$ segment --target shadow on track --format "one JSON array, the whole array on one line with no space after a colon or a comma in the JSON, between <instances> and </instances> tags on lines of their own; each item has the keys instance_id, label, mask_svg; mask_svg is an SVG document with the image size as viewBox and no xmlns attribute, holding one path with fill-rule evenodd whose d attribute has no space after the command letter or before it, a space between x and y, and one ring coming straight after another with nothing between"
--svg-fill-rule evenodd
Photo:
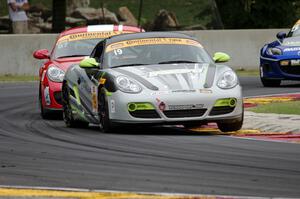
<instances>
[{"instance_id":1,"label":"shadow on track","mask_svg":"<svg viewBox=\"0 0 300 199\"><path fill-rule=\"evenodd\" d=\"M202 133L192 131L182 127L172 126L156 126L132 127L122 127L124 126L120 127L120 130L116 129L118 130L108 134L117 135L139 135L156 136L160 135L161 136L211 136L216 135L210 132L200 132ZM86 129L90 129L96 131L97 131L102 134L106 134L102 132L101 132L98 126L90 126Z\"/></svg>"}]
</instances>

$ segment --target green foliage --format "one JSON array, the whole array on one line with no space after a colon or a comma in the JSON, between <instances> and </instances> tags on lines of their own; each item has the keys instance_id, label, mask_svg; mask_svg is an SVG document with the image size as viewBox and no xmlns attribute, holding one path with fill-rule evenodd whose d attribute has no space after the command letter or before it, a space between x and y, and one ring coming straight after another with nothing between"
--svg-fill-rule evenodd
<instances>
[{"instance_id":1,"label":"green foliage","mask_svg":"<svg viewBox=\"0 0 300 199\"><path fill-rule=\"evenodd\" d=\"M142 25L148 22L152 22L155 16L160 9L165 9L171 11L175 13L178 19L180 25L184 26L188 26L198 24L206 25L210 21L210 17L195 18L196 15L205 8L207 4L207 0L165 0L161 1L153 0L144 0L142 20ZM138 17L139 0L90 0L90 7L100 8L102 4L110 10L117 13L119 7L123 6L127 6L136 18ZM44 5L50 9L52 8L52 0L29 0L30 4L33 5L39 3ZM0 0L0 16L7 15L8 13L8 9L6 5L8 0Z\"/></svg>"},{"instance_id":2,"label":"green foliage","mask_svg":"<svg viewBox=\"0 0 300 199\"><path fill-rule=\"evenodd\" d=\"M226 29L261 28L284 28L291 27L295 22L298 18L296 14L299 10L298 1L294 0L255 0L257 1L249 0L234 0L236 1L228 0L216 0L221 17L224 25Z\"/></svg>"},{"instance_id":3,"label":"green foliage","mask_svg":"<svg viewBox=\"0 0 300 199\"><path fill-rule=\"evenodd\" d=\"M29 81L38 81L39 79L39 77L38 76L22 75L18 75L6 74L4 75L0 75L0 82L18 82L22 81L20 82Z\"/></svg>"},{"instance_id":4,"label":"green foliage","mask_svg":"<svg viewBox=\"0 0 300 199\"><path fill-rule=\"evenodd\" d=\"M300 101L293 101L289 102L273 103L272 103L264 105L258 105L257 107L246 109L257 113L267 113L286 114L295 114L300 115Z\"/></svg>"}]
</instances>

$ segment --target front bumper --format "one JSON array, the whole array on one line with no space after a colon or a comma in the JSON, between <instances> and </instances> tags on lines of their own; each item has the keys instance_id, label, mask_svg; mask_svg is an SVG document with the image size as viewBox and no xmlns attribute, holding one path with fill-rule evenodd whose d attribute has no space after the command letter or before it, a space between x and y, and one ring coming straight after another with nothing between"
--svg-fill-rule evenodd
<instances>
[{"instance_id":1,"label":"front bumper","mask_svg":"<svg viewBox=\"0 0 300 199\"><path fill-rule=\"evenodd\" d=\"M107 96L110 120L116 123L151 123L149 124L158 123L186 123L200 121L221 121L225 120L238 119L242 117L243 109L243 103L241 91L241 86L234 87L236 88L226 90L222 90L218 88L216 92L210 93L200 93L200 90L196 90L196 92L186 93L151 92L146 92L144 91L138 94L127 94L120 91L115 92L111 96ZM154 110L142 112L138 114L132 114L128 109L128 104L133 102L138 103L148 103L153 104ZM226 110L226 106L223 110L213 110L214 105L218 99L223 99L225 98L234 98L237 100L234 108L230 107ZM188 106L193 106L196 108L186 109L176 109L176 107L185 107ZM165 109L162 110L161 103L165 103ZM171 106L173 110L170 110Z\"/></svg>"},{"instance_id":2,"label":"front bumper","mask_svg":"<svg viewBox=\"0 0 300 199\"><path fill-rule=\"evenodd\" d=\"M61 95L62 89L62 83L49 81L47 78L46 79L45 77L43 82L41 82L41 94L42 104L45 110L62 110L62 99Z\"/></svg>"},{"instance_id":3,"label":"front bumper","mask_svg":"<svg viewBox=\"0 0 300 199\"><path fill-rule=\"evenodd\" d=\"M282 61L286 61L291 62L291 60L296 60L300 59L300 58L288 58L284 57L279 59L270 59L266 57L261 57L260 63L260 67L261 77L267 79L271 79L290 80L300 80L300 65L294 66L290 64L286 66L283 66L279 63Z\"/></svg>"}]
</instances>

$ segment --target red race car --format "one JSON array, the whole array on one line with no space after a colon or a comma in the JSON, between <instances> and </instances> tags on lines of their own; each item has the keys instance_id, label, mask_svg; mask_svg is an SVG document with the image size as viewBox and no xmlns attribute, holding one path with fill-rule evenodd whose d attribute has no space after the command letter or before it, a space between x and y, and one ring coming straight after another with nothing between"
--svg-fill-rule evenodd
<instances>
[{"instance_id":1,"label":"red race car","mask_svg":"<svg viewBox=\"0 0 300 199\"><path fill-rule=\"evenodd\" d=\"M64 31L59 35L51 53L46 49L37 50L32 55L37 59L46 59L46 62L41 67L39 71L40 84L39 89L39 97L41 116L45 119L50 117L55 112L62 111L62 103L61 92L64 75L69 66L79 63L85 56L89 56L96 44L100 41L114 35L128 33L143 32L142 29L135 27L119 25L93 25L91 26L74 28Z\"/></svg>"}]
</instances>

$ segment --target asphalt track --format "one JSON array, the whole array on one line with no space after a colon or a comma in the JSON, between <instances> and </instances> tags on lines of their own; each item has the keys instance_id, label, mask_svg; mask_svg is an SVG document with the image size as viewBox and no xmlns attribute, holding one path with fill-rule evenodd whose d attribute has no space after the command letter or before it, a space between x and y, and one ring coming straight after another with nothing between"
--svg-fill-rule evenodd
<instances>
[{"instance_id":1,"label":"asphalt track","mask_svg":"<svg viewBox=\"0 0 300 199\"><path fill-rule=\"evenodd\" d=\"M178 129L165 127L142 129L137 129L128 133L121 131L115 134L102 134L96 126L88 129L67 129L61 120L42 120L38 112L38 106L37 93L38 83L33 83L0 83L0 185L13 185L80 188L129 191L181 193L254 196L300 197L300 144L268 142L240 139L227 136L216 136L185 131ZM256 78L241 78L245 96L266 95L266 94L299 92L300 84L287 85L283 87L267 89L262 87Z\"/></svg>"}]
</instances>

